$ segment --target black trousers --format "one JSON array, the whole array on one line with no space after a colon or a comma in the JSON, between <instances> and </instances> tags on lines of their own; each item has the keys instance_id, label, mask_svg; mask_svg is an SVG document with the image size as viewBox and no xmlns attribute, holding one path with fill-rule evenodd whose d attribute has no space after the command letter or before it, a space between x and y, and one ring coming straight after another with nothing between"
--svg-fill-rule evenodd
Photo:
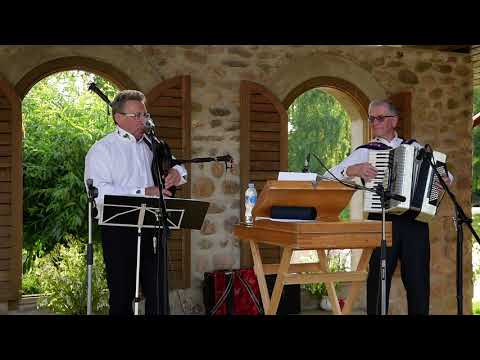
<instances>
[{"instance_id":1,"label":"black trousers","mask_svg":"<svg viewBox=\"0 0 480 360\"><path fill-rule=\"evenodd\" d=\"M132 305L135 295L137 257L137 228L132 228L105 226L101 226L101 231L103 250L103 254L106 270L107 281L110 294L109 301L109 315L133 315L133 309ZM156 282L156 256L153 251L153 229L148 229L144 228L142 231L142 236L140 256L140 285L145 298L145 315L152 315L157 314L156 309L158 299L160 312L162 308L162 299L158 297ZM161 289L161 279L162 273L160 272L159 284L158 288ZM159 250L159 241L157 241L157 253ZM162 270L162 264L160 264L160 271Z\"/></svg>"},{"instance_id":2,"label":"black trousers","mask_svg":"<svg viewBox=\"0 0 480 360\"><path fill-rule=\"evenodd\" d=\"M428 224L413 220L411 215L406 215L398 216L392 215L389 220L392 221L392 247L387 247L386 270L386 303L388 312L389 295L391 284L391 280L397 264L398 259L401 263L401 277L407 294L408 310L408 315L428 315L429 311L430 279L430 255L429 232ZM372 315L381 314L381 305L380 248L376 248L372 254L369 265L369 271L367 281L367 314Z\"/></svg>"}]
</instances>

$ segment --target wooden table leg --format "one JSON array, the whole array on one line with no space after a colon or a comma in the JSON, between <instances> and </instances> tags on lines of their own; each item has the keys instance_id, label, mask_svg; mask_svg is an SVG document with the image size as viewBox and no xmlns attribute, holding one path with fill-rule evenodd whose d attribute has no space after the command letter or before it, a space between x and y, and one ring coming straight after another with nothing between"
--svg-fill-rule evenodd
<instances>
[{"instance_id":1,"label":"wooden table leg","mask_svg":"<svg viewBox=\"0 0 480 360\"><path fill-rule=\"evenodd\" d=\"M262 301L263 308L266 314L268 309L270 308L270 298L267 285L261 257L260 252L258 245L255 241L251 240L249 241L252 254L254 265L254 270L256 274Z\"/></svg>"},{"instance_id":2,"label":"wooden table leg","mask_svg":"<svg viewBox=\"0 0 480 360\"><path fill-rule=\"evenodd\" d=\"M343 314L349 314L352 310L354 302L357 300L360 288L363 282L352 282L349 291L348 296L345 302L343 310ZM355 271L360 272L366 271L373 249L371 248L369 249L363 249L359 262Z\"/></svg>"},{"instance_id":3,"label":"wooden table leg","mask_svg":"<svg viewBox=\"0 0 480 360\"><path fill-rule=\"evenodd\" d=\"M332 312L336 315L342 315L342 313L336 292L335 287L335 282L326 282L325 284L327 289L327 293L332 307ZM320 267L323 272L328 272L328 260L324 250L317 250L319 261Z\"/></svg>"},{"instance_id":4,"label":"wooden table leg","mask_svg":"<svg viewBox=\"0 0 480 360\"><path fill-rule=\"evenodd\" d=\"M277 311L284 285L285 276L288 271L293 251L293 249L289 247L284 247L283 252L278 270L274 288L272 294L270 305L266 311L266 315L275 315Z\"/></svg>"}]
</instances>

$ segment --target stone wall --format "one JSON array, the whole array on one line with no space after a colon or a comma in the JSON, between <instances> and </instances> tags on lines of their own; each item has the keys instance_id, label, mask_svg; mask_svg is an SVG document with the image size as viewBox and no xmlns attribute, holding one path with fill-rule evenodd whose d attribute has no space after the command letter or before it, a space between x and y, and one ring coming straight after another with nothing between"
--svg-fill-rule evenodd
<instances>
[{"instance_id":1,"label":"stone wall","mask_svg":"<svg viewBox=\"0 0 480 360\"><path fill-rule=\"evenodd\" d=\"M202 311L201 283L205 271L239 266L239 242L231 235L232 226L239 221L240 196L243 189L239 189L239 146L240 130L239 107L239 88L241 80L255 81L267 87L282 100L295 87L304 81L317 76L332 76L347 80L356 85L371 99L405 91L412 92L412 127L413 137L448 155L450 169L456 180L452 190L470 215L471 163L472 72L469 55L394 47L364 46L262 46L257 45L231 46L145 46L0 46L0 74L14 86L27 73L42 63L66 56L83 56L107 63L124 72L146 93L161 81L179 75L190 74L192 81L192 156L210 156L231 153L236 163L233 171L225 172L223 164L193 165L190 179L193 183L192 196L212 203L201 232L192 232L192 288L181 293L190 305L190 312L197 313ZM451 220L452 208L446 198L438 216L431 226L431 314L456 314L455 285L455 230ZM466 231L464 255L465 312L471 312L472 280L470 234ZM391 313L398 314L406 313L405 291L397 274L391 292Z\"/></svg>"}]
</instances>

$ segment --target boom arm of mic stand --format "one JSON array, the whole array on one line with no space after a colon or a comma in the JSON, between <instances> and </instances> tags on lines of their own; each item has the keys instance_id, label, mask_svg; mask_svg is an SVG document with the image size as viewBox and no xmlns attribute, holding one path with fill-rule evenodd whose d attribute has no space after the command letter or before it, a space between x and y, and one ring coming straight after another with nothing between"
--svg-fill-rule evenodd
<instances>
[{"instance_id":1,"label":"boom arm of mic stand","mask_svg":"<svg viewBox=\"0 0 480 360\"><path fill-rule=\"evenodd\" d=\"M233 163L233 159L229 154L221 156L215 157L204 157L189 159L172 159L172 163L175 165L179 164L192 163L200 163L211 162L215 161L220 162L220 161L225 162L226 169L228 169L229 168L227 164L228 163Z\"/></svg>"}]
</instances>

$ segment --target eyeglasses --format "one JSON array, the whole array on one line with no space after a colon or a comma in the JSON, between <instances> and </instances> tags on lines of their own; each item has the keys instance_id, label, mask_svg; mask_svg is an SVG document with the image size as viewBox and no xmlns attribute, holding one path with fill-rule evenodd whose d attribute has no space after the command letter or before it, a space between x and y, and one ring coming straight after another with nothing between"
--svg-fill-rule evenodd
<instances>
[{"instance_id":1,"label":"eyeglasses","mask_svg":"<svg viewBox=\"0 0 480 360\"><path fill-rule=\"evenodd\" d=\"M118 113L128 117L131 117L139 119L142 118L150 118L150 113L146 112L129 113L119 112Z\"/></svg>"},{"instance_id":2,"label":"eyeglasses","mask_svg":"<svg viewBox=\"0 0 480 360\"><path fill-rule=\"evenodd\" d=\"M376 120L380 123L383 123L385 119L390 117L394 117L397 115L381 115L379 116L368 116L368 119L370 123L374 123L375 119Z\"/></svg>"}]
</instances>

